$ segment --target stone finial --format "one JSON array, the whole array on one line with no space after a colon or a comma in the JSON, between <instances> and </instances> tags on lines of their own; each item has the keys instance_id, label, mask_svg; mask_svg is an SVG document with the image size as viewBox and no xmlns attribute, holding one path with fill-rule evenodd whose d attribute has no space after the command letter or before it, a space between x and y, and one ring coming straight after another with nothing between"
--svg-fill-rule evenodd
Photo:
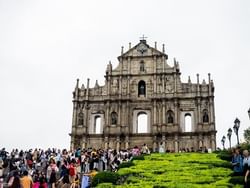
<instances>
[{"instance_id":1,"label":"stone finial","mask_svg":"<svg viewBox=\"0 0 250 188\"><path fill-rule=\"evenodd\" d=\"M179 70L179 62L177 61L176 65L176 69Z\"/></svg>"},{"instance_id":2,"label":"stone finial","mask_svg":"<svg viewBox=\"0 0 250 188\"><path fill-rule=\"evenodd\" d=\"M206 85L206 83L205 79L203 79L202 84L205 85Z\"/></svg>"},{"instance_id":3,"label":"stone finial","mask_svg":"<svg viewBox=\"0 0 250 188\"><path fill-rule=\"evenodd\" d=\"M129 49L131 49L131 42L129 42Z\"/></svg>"},{"instance_id":4,"label":"stone finial","mask_svg":"<svg viewBox=\"0 0 250 188\"><path fill-rule=\"evenodd\" d=\"M208 73L208 80L210 84L211 82L211 75L212 74Z\"/></svg>"},{"instance_id":5,"label":"stone finial","mask_svg":"<svg viewBox=\"0 0 250 188\"><path fill-rule=\"evenodd\" d=\"M84 90L85 88L84 84L82 84L81 89Z\"/></svg>"},{"instance_id":6,"label":"stone finial","mask_svg":"<svg viewBox=\"0 0 250 188\"><path fill-rule=\"evenodd\" d=\"M165 44L163 44L162 47L162 52L165 53Z\"/></svg>"},{"instance_id":7,"label":"stone finial","mask_svg":"<svg viewBox=\"0 0 250 188\"><path fill-rule=\"evenodd\" d=\"M188 78L188 83L191 84L191 79L189 75Z\"/></svg>"},{"instance_id":8,"label":"stone finial","mask_svg":"<svg viewBox=\"0 0 250 188\"><path fill-rule=\"evenodd\" d=\"M95 87L96 88L98 88L99 87L98 80L96 80Z\"/></svg>"},{"instance_id":9,"label":"stone finial","mask_svg":"<svg viewBox=\"0 0 250 188\"><path fill-rule=\"evenodd\" d=\"M173 61L174 59L174 65L176 65L176 58L174 57Z\"/></svg>"},{"instance_id":10,"label":"stone finial","mask_svg":"<svg viewBox=\"0 0 250 188\"><path fill-rule=\"evenodd\" d=\"M77 77L76 88L77 90L79 87L79 79Z\"/></svg>"},{"instance_id":11,"label":"stone finial","mask_svg":"<svg viewBox=\"0 0 250 188\"><path fill-rule=\"evenodd\" d=\"M121 49L121 55L123 55L124 51L124 46L122 46Z\"/></svg>"},{"instance_id":12,"label":"stone finial","mask_svg":"<svg viewBox=\"0 0 250 188\"><path fill-rule=\"evenodd\" d=\"M90 79L88 77L87 82L87 89L89 89L89 87Z\"/></svg>"},{"instance_id":13,"label":"stone finial","mask_svg":"<svg viewBox=\"0 0 250 188\"><path fill-rule=\"evenodd\" d=\"M199 84L199 74L196 74L197 78L197 84Z\"/></svg>"},{"instance_id":14,"label":"stone finial","mask_svg":"<svg viewBox=\"0 0 250 188\"><path fill-rule=\"evenodd\" d=\"M157 42L155 40L155 49L157 49Z\"/></svg>"},{"instance_id":15,"label":"stone finial","mask_svg":"<svg viewBox=\"0 0 250 188\"><path fill-rule=\"evenodd\" d=\"M110 60L108 64L107 63L106 74L110 74L108 73L112 72L112 65Z\"/></svg>"}]
</instances>

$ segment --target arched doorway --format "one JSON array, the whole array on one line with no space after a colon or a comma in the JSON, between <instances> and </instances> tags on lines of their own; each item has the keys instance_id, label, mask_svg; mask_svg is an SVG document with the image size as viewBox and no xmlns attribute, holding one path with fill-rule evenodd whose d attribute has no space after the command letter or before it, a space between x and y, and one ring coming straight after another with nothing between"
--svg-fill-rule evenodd
<instances>
[{"instance_id":1,"label":"arched doorway","mask_svg":"<svg viewBox=\"0 0 250 188\"><path fill-rule=\"evenodd\" d=\"M184 126L184 132L192 132L192 118L191 114L187 113L186 115L185 113Z\"/></svg>"},{"instance_id":2,"label":"arched doorway","mask_svg":"<svg viewBox=\"0 0 250 188\"><path fill-rule=\"evenodd\" d=\"M140 112L139 114L138 112L137 119L137 133L146 133L150 132L148 130L148 121L147 123L148 119L148 115L144 112Z\"/></svg>"},{"instance_id":3,"label":"arched doorway","mask_svg":"<svg viewBox=\"0 0 250 188\"><path fill-rule=\"evenodd\" d=\"M94 129L94 134L101 134L101 117L99 116L95 116Z\"/></svg>"}]
</instances>

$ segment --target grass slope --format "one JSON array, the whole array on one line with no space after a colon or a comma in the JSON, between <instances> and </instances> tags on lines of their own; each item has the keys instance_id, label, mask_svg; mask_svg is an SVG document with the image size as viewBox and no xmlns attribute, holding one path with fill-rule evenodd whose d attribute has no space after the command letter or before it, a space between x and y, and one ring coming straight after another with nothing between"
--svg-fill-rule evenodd
<instances>
[{"instance_id":1,"label":"grass slope","mask_svg":"<svg viewBox=\"0 0 250 188\"><path fill-rule=\"evenodd\" d=\"M125 180L124 184L115 186L111 184L107 183L99 184L98 187L100 188L111 187L126 188L135 187L152 188L175 187L179 188L183 187L188 188L193 188L200 187L204 188L209 187L209 188L218 187L222 188L225 187L241 187L229 183L230 177L233 171L229 168L230 162L224 161L217 157L217 154L186 153L181 153L179 154L173 153L169 154L153 154L145 156L145 160L134 160L133 162L135 165L128 168L122 168L117 172Z\"/></svg>"}]
</instances>

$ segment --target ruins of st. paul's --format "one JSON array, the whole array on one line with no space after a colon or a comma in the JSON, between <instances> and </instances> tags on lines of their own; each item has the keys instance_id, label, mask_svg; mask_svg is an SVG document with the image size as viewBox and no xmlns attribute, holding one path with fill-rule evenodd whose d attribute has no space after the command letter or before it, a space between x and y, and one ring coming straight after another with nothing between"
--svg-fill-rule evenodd
<instances>
[{"instance_id":1,"label":"ruins of st. paul's","mask_svg":"<svg viewBox=\"0 0 250 188\"><path fill-rule=\"evenodd\" d=\"M215 110L214 109L214 85L209 73L207 83L204 79L201 83L198 73L196 83L192 83L189 77L187 84L181 81L181 75L179 63L174 59L174 65L170 66L167 61L168 56L163 45L161 50L157 49L156 42L154 48L149 46L144 37L138 44L133 47L129 43L129 49L125 53L122 47L121 55L118 58L119 63L117 67L113 67L111 63L108 64L105 73L105 85L102 86L96 81L94 88L89 88L89 78L87 84L79 86L79 79L73 94L73 110L71 138L71 149L79 148L111 148L116 150L131 148L135 146L141 147L145 142L154 152L158 149L160 144L164 146L166 150L177 152L183 148L197 150L200 148L210 148L215 151L216 145Z\"/></svg>"}]
</instances>

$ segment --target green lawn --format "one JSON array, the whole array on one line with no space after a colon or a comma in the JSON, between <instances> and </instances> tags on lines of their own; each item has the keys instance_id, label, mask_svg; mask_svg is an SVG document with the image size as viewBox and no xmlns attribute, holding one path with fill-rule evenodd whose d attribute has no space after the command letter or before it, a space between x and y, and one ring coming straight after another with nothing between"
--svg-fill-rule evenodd
<instances>
[{"instance_id":1,"label":"green lawn","mask_svg":"<svg viewBox=\"0 0 250 188\"><path fill-rule=\"evenodd\" d=\"M209 188L216 187L242 187L228 183L231 177L232 171L229 167L230 163L221 159L217 157L217 154L186 153L172 153L170 154L153 154L145 156L145 160L134 160L133 162L135 165L128 168L122 168L117 172L122 178L125 182L121 185L113 185L109 183L103 183L98 185L99 188L110 187L115 187L122 188L129 187L158 188L169 187L173 187L182 188L180 187L191 188L200 187L204 188L209 187Z\"/></svg>"}]
</instances>

